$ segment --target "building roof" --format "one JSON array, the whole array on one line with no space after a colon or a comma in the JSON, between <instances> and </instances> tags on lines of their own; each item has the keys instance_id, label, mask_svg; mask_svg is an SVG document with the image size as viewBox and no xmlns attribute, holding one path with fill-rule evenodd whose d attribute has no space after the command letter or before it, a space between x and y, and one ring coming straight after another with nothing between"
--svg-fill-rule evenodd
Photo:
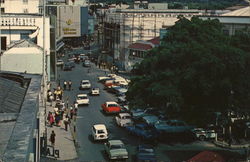
<instances>
[{"instance_id":1,"label":"building roof","mask_svg":"<svg viewBox=\"0 0 250 162\"><path fill-rule=\"evenodd\" d=\"M225 162L224 158L220 155L217 153L210 151L205 151L201 152L190 159L186 161L189 162L199 162L197 161L206 162Z\"/></svg>"},{"instance_id":2,"label":"building roof","mask_svg":"<svg viewBox=\"0 0 250 162\"><path fill-rule=\"evenodd\" d=\"M138 43L134 43L130 45L129 44L128 48L133 49L145 51L152 49L152 46L150 44Z\"/></svg>"},{"instance_id":3,"label":"building roof","mask_svg":"<svg viewBox=\"0 0 250 162\"><path fill-rule=\"evenodd\" d=\"M150 42L154 44L155 45L159 45L160 43L160 37L156 37L150 40L147 41Z\"/></svg>"},{"instance_id":4,"label":"building roof","mask_svg":"<svg viewBox=\"0 0 250 162\"><path fill-rule=\"evenodd\" d=\"M223 14L221 15L224 16L250 16L250 6L246 7L243 8L239 9L238 9L234 11Z\"/></svg>"},{"instance_id":5,"label":"building roof","mask_svg":"<svg viewBox=\"0 0 250 162\"><path fill-rule=\"evenodd\" d=\"M9 48L13 48L13 47L17 48L30 47L35 47L41 49L42 49L42 48L30 40L28 39L21 39L23 40L19 40L14 42L10 44Z\"/></svg>"}]
</instances>

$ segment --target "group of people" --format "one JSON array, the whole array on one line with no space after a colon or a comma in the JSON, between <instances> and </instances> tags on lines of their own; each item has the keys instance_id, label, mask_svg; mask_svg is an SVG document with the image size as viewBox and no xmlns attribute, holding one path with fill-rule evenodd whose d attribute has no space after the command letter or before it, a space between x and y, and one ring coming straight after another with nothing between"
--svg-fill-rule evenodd
<instances>
[{"instance_id":1,"label":"group of people","mask_svg":"<svg viewBox=\"0 0 250 162\"><path fill-rule=\"evenodd\" d=\"M70 80L68 81L64 80L63 85L64 90L68 90L66 89L71 90L72 86L72 81Z\"/></svg>"},{"instance_id":2,"label":"group of people","mask_svg":"<svg viewBox=\"0 0 250 162\"><path fill-rule=\"evenodd\" d=\"M63 92L62 88L59 86L57 88L53 90L53 92L50 90L48 90L47 95L47 101L52 103L52 101L58 100L62 100Z\"/></svg>"}]
</instances>

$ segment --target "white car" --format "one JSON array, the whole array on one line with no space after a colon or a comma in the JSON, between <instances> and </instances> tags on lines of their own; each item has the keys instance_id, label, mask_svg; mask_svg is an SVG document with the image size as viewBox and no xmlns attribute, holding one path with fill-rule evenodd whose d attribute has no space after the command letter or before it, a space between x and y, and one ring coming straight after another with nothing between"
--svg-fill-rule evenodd
<instances>
[{"instance_id":1,"label":"white car","mask_svg":"<svg viewBox=\"0 0 250 162\"><path fill-rule=\"evenodd\" d=\"M117 76L116 74L109 74L106 76L102 76L98 77L98 81L101 81L106 79L113 78Z\"/></svg>"},{"instance_id":2,"label":"white car","mask_svg":"<svg viewBox=\"0 0 250 162\"><path fill-rule=\"evenodd\" d=\"M121 140L110 140L103 146L105 146L105 150L108 155L109 159L128 159L128 152L126 148L125 147L125 146Z\"/></svg>"},{"instance_id":3,"label":"white car","mask_svg":"<svg viewBox=\"0 0 250 162\"><path fill-rule=\"evenodd\" d=\"M100 93L99 88L92 88L90 92L91 95L100 95Z\"/></svg>"},{"instance_id":4,"label":"white car","mask_svg":"<svg viewBox=\"0 0 250 162\"><path fill-rule=\"evenodd\" d=\"M123 127L127 126L131 126L133 123L131 117L132 116L128 113L119 113L115 118L117 125Z\"/></svg>"},{"instance_id":5,"label":"white car","mask_svg":"<svg viewBox=\"0 0 250 162\"><path fill-rule=\"evenodd\" d=\"M216 138L216 134L215 130L206 130L202 128L196 128L192 129L192 131L199 140L204 141L206 139L214 139Z\"/></svg>"},{"instance_id":6,"label":"white car","mask_svg":"<svg viewBox=\"0 0 250 162\"><path fill-rule=\"evenodd\" d=\"M57 60L56 64L57 66L61 66L65 64L64 63L63 60L59 59L60 60Z\"/></svg>"},{"instance_id":7,"label":"white car","mask_svg":"<svg viewBox=\"0 0 250 162\"><path fill-rule=\"evenodd\" d=\"M104 140L108 139L108 133L105 125L103 124L96 124L92 126L92 134L94 141L100 140Z\"/></svg>"},{"instance_id":8,"label":"white car","mask_svg":"<svg viewBox=\"0 0 250 162\"><path fill-rule=\"evenodd\" d=\"M76 101L78 104L79 105L89 105L89 99L87 95L88 94L78 94L76 100Z\"/></svg>"},{"instance_id":9,"label":"white car","mask_svg":"<svg viewBox=\"0 0 250 162\"><path fill-rule=\"evenodd\" d=\"M80 85L80 89L90 89L91 88L91 84L89 80L82 80Z\"/></svg>"}]
</instances>

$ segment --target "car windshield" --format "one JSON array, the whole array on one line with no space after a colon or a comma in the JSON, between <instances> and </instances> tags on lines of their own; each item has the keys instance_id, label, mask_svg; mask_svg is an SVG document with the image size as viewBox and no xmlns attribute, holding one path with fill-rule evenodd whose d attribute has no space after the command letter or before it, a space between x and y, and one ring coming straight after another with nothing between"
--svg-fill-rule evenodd
<instances>
[{"instance_id":1,"label":"car windshield","mask_svg":"<svg viewBox=\"0 0 250 162\"><path fill-rule=\"evenodd\" d=\"M115 104L108 104L108 107L117 107L119 105Z\"/></svg>"},{"instance_id":2,"label":"car windshield","mask_svg":"<svg viewBox=\"0 0 250 162\"><path fill-rule=\"evenodd\" d=\"M105 133L105 131L103 130L97 130L97 133L100 134Z\"/></svg>"},{"instance_id":3,"label":"car windshield","mask_svg":"<svg viewBox=\"0 0 250 162\"><path fill-rule=\"evenodd\" d=\"M89 82L82 82L82 84L89 84Z\"/></svg>"},{"instance_id":4,"label":"car windshield","mask_svg":"<svg viewBox=\"0 0 250 162\"><path fill-rule=\"evenodd\" d=\"M123 119L131 119L131 116L123 116Z\"/></svg>"},{"instance_id":5,"label":"car windshield","mask_svg":"<svg viewBox=\"0 0 250 162\"><path fill-rule=\"evenodd\" d=\"M87 99L87 97L85 96L79 96L78 99Z\"/></svg>"},{"instance_id":6,"label":"car windshield","mask_svg":"<svg viewBox=\"0 0 250 162\"><path fill-rule=\"evenodd\" d=\"M111 144L110 149L119 149L124 148L124 145L112 145Z\"/></svg>"}]
</instances>

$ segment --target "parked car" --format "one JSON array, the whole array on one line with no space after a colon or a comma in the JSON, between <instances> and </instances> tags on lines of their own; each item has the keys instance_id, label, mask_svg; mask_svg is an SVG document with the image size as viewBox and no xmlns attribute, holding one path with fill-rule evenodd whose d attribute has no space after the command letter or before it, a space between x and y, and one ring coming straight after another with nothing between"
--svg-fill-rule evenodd
<instances>
[{"instance_id":1,"label":"parked car","mask_svg":"<svg viewBox=\"0 0 250 162\"><path fill-rule=\"evenodd\" d=\"M215 130L206 130L202 128L193 128L191 131L194 133L195 137L202 141L206 140L207 139L214 139L216 138L216 134Z\"/></svg>"},{"instance_id":2,"label":"parked car","mask_svg":"<svg viewBox=\"0 0 250 162\"><path fill-rule=\"evenodd\" d=\"M64 64L63 60L59 59L58 61L57 59L56 65L59 66L63 66Z\"/></svg>"},{"instance_id":3,"label":"parked car","mask_svg":"<svg viewBox=\"0 0 250 162\"><path fill-rule=\"evenodd\" d=\"M77 101L78 105L89 105L89 99L87 95L88 94L78 94L76 98L76 103Z\"/></svg>"},{"instance_id":4,"label":"parked car","mask_svg":"<svg viewBox=\"0 0 250 162\"><path fill-rule=\"evenodd\" d=\"M119 113L121 111L121 107L115 102L105 102L105 103L101 105L102 109L105 113L110 113L108 114L115 113Z\"/></svg>"},{"instance_id":5,"label":"parked car","mask_svg":"<svg viewBox=\"0 0 250 162\"><path fill-rule=\"evenodd\" d=\"M70 62L66 62L72 67L70 68L75 68L75 63L71 61Z\"/></svg>"},{"instance_id":6,"label":"parked car","mask_svg":"<svg viewBox=\"0 0 250 162\"><path fill-rule=\"evenodd\" d=\"M157 109L153 108L148 108L146 109L138 109L131 111L133 119L136 120L144 116L151 115L159 115L160 113Z\"/></svg>"},{"instance_id":7,"label":"parked car","mask_svg":"<svg viewBox=\"0 0 250 162\"><path fill-rule=\"evenodd\" d=\"M100 93L99 88L92 88L90 91L90 95L100 95Z\"/></svg>"},{"instance_id":8,"label":"parked car","mask_svg":"<svg viewBox=\"0 0 250 162\"><path fill-rule=\"evenodd\" d=\"M126 96L124 95L119 96L117 98L117 102L120 104L126 104L127 103Z\"/></svg>"},{"instance_id":9,"label":"parked car","mask_svg":"<svg viewBox=\"0 0 250 162\"><path fill-rule=\"evenodd\" d=\"M148 145L139 145L137 148L136 161L141 162L157 162L157 160L154 149L152 146Z\"/></svg>"},{"instance_id":10,"label":"parked car","mask_svg":"<svg viewBox=\"0 0 250 162\"><path fill-rule=\"evenodd\" d=\"M80 54L79 57L82 61L87 60L90 58L85 54Z\"/></svg>"},{"instance_id":11,"label":"parked car","mask_svg":"<svg viewBox=\"0 0 250 162\"><path fill-rule=\"evenodd\" d=\"M128 113L119 113L115 118L117 125L123 127L128 126L133 124L131 117L132 116Z\"/></svg>"},{"instance_id":12,"label":"parked car","mask_svg":"<svg viewBox=\"0 0 250 162\"><path fill-rule=\"evenodd\" d=\"M100 140L104 140L108 139L108 132L105 125L103 124L96 124L92 126L92 136L94 141Z\"/></svg>"},{"instance_id":13,"label":"parked car","mask_svg":"<svg viewBox=\"0 0 250 162\"><path fill-rule=\"evenodd\" d=\"M149 125L153 125L157 122L159 121L159 117L158 117L154 115L148 115L141 117L142 119L141 118L142 122L143 122Z\"/></svg>"},{"instance_id":14,"label":"parked car","mask_svg":"<svg viewBox=\"0 0 250 162\"><path fill-rule=\"evenodd\" d=\"M107 79L112 79L117 75L115 74L109 74L105 76L102 76L98 77L98 81L101 82L105 81Z\"/></svg>"},{"instance_id":15,"label":"parked car","mask_svg":"<svg viewBox=\"0 0 250 162\"><path fill-rule=\"evenodd\" d=\"M161 120L157 122L154 125L154 126L159 133L178 133L182 132L191 131L192 127L193 129L194 127L187 124L183 121L177 120Z\"/></svg>"},{"instance_id":16,"label":"parked car","mask_svg":"<svg viewBox=\"0 0 250 162\"><path fill-rule=\"evenodd\" d=\"M91 88L91 84L89 80L82 80L80 86L79 90L80 89L81 90L86 89L90 89Z\"/></svg>"},{"instance_id":17,"label":"parked car","mask_svg":"<svg viewBox=\"0 0 250 162\"><path fill-rule=\"evenodd\" d=\"M105 150L110 160L115 159L128 159L128 152L126 148L125 147L124 143L120 140L109 140L108 142L104 144Z\"/></svg>"},{"instance_id":18,"label":"parked car","mask_svg":"<svg viewBox=\"0 0 250 162\"><path fill-rule=\"evenodd\" d=\"M129 133L136 135L144 139L149 140L156 140L158 136L158 132L151 126L145 123L140 123L142 124L136 124L133 126L127 126L126 129Z\"/></svg>"},{"instance_id":19,"label":"parked car","mask_svg":"<svg viewBox=\"0 0 250 162\"><path fill-rule=\"evenodd\" d=\"M91 60L84 60L83 65L85 67L90 67L91 66L90 61Z\"/></svg>"},{"instance_id":20,"label":"parked car","mask_svg":"<svg viewBox=\"0 0 250 162\"><path fill-rule=\"evenodd\" d=\"M63 69L65 71L71 71L72 70L72 66L68 63L65 63Z\"/></svg>"}]
</instances>

